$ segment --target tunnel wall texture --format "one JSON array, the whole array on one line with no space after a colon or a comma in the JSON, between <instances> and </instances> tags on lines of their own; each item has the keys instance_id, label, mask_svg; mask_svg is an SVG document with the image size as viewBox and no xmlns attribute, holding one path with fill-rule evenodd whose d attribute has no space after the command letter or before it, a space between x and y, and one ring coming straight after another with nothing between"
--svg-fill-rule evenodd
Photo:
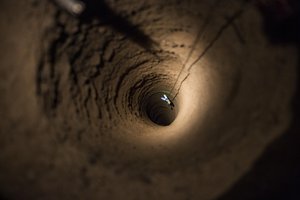
<instances>
[{"instance_id":1,"label":"tunnel wall texture","mask_svg":"<svg viewBox=\"0 0 300 200\"><path fill-rule=\"evenodd\" d=\"M291 99L295 93L297 54L296 48L289 45L272 45L263 32L262 17L251 1L211 1L207 0L197 1L125 1L97 1L102 14L92 12L80 17L72 16L50 1L1 1L1 80L2 97L0 101L1 115L0 190L4 197L15 199L186 199L214 199L226 191L246 173L268 145L288 128L291 120ZM171 112L167 106L156 108L157 100L152 98L157 94L168 94L174 103L177 115L169 126L161 126L150 120L148 112L162 114Z\"/></svg>"}]
</instances>

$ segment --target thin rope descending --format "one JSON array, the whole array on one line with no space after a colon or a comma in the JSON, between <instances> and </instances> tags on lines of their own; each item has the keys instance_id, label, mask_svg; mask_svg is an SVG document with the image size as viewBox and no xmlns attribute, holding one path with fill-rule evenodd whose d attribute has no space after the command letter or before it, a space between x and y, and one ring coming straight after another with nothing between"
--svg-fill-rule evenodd
<instances>
[{"instance_id":1,"label":"thin rope descending","mask_svg":"<svg viewBox=\"0 0 300 200\"><path fill-rule=\"evenodd\" d=\"M209 23L212 16L214 10L218 4L219 2L219 0L216 0L216 1L210 9L209 13L206 17L203 24L199 30L193 43L192 47L187 56L178 75L177 76L176 80L170 92L171 94L175 88L176 84L177 84L182 73L186 67L186 66L192 55L195 49L198 42L204 33ZM173 100L176 98L177 94L177 92L172 99ZM183 80L184 80L188 77L186 76ZM190 67L187 68L190 69Z\"/></svg>"},{"instance_id":2,"label":"thin rope descending","mask_svg":"<svg viewBox=\"0 0 300 200\"><path fill-rule=\"evenodd\" d=\"M233 13L233 15L229 18L225 24L221 26L221 27L212 40L206 47L202 52L196 59L187 69L187 74L183 79L177 91L172 100L174 100L178 94L182 84L188 77L190 75L190 71L193 66L203 58L203 57L213 45L220 37L225 30L238 18L242 15L246 7L245 5L250 1L246 1L242 3L240 9ZM172 93L174 89L179 79L179 78L183 71L186 67L186 65L192 54L195 49L197 43L200 38L204 32L206 27L209 23L209 20L213 11L218 3L217 1L214 6L212 8L210 13L207 17L202 27L203 31L200 29L195 40L193 44L193 46L187 57L186 61L185 61L181 70L179 74L178 75L173 87L171 91Z\"/></svg>"}]
</instances>

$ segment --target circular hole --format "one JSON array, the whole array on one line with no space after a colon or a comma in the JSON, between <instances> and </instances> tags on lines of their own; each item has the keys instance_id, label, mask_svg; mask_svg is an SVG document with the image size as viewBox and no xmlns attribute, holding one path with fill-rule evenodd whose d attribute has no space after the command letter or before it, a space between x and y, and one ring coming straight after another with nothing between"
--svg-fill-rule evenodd
<instances>
[{"instance_id":1,"label":"circular hole","mask_svg":"<svg viewBox=\"0 0 300 200\"><path fill-rule=\"evenodd\" d=\"M177 110L175 102L173 101L171 96L167 93L163 92L157 92L146 98L144 103L145 107L144 110L151 121L157 125L166 126L170 125L175 119L177 115Z\"/></svg>"}]
</instances>

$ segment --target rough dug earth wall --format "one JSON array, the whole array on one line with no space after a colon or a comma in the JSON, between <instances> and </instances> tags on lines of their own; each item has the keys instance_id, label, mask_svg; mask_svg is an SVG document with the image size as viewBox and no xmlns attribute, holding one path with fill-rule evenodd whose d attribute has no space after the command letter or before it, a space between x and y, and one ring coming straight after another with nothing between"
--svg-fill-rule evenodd
<instances>
[{"instance_id":1,"label":"rough dug earth wall","mask_svg":"<svg viewBox=\"0 0 300 200\"><path fill-rule=\"evenodd\" d=\"M2 97L0 101L1 115L0 189L3 196L12 199L214 199L226 191L247 172L269 143L279 136L288 128L290 120L290 102L295 90L297 53L294 47L287 45L273 45L263 33L262 18L255 6L250 1L171 1L88 1L88 12L79 17L75 17L66 12L51 1L28 1L1 2L1 85ZM166 94L169 101L161 99Z\"/></svg>"}]
</instances>

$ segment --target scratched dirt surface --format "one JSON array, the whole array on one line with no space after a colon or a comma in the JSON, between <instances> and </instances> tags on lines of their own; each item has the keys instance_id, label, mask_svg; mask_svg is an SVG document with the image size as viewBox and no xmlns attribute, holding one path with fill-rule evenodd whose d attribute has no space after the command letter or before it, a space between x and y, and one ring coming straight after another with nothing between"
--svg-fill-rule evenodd
<instances>
[{"instance_id":1,"label":"scratched dirt surface","mask_svg":"<svg viewBox=\"0 0 300 200\"><path fill-rule=\"evenodd\" d=\"M283 199L293 199L297 197L296 189L299 182L299 131L298 70L299 42L294 34L272 34L285 18L280 18L271 25L265 7L260 7L253 1L189 0L185 1L129 0L86 1L86 12L79 16L72 15L52 1L23 0L0 1L0 118L0 194L2 199L178 199L271 199L277 197ZM151 121L145 105L154 105L153 95L168 93L173 100L176 111L175 120L168 126L160 126ZM292 23L282 27L296 33L297 17ZM157 112L159 116L162 111L156 108L150 112Z\"/></svg>"}]
</instances>

